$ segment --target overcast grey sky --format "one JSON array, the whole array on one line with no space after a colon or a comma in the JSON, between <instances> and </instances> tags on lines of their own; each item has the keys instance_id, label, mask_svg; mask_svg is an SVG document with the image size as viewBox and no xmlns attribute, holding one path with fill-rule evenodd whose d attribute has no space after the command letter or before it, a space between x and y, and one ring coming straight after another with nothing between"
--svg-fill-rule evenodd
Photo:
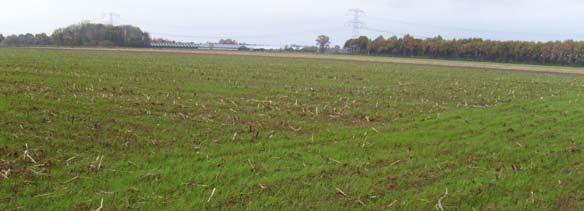
<instances>
[{"instance_id":1,"label":"overcast grey sky","mask_svg":"<svg viewBox=\"0 0 584 211\"><path fill-rule=\"evenodd\" d=\"M362 18L368 29L362 30L362 34L374 37L381 34L385 36L393 34L400 35L407 33L420 37L439 35L450 38L483 37L481 38L508 40L535 40L539 41L573 39L584 40L584 1L578 0L332 0L136 0L44 0L6 1L0 5L0 33L7 34L34 32L51 32L56 28L86 20L93 22L109 22L102 14L106 12L115 12L121 16L115 19L115 24L131 24L136 25L156 36L194 42L214 41L222 37L235 39L245 42L279 45L290 44L313 44L315 37L320 34L330 35L334 44L341 44L351 36L351 29L345 23L352 18L347 10L351 8L359 8L367 12Z\"/></svg>"}]
</instances>

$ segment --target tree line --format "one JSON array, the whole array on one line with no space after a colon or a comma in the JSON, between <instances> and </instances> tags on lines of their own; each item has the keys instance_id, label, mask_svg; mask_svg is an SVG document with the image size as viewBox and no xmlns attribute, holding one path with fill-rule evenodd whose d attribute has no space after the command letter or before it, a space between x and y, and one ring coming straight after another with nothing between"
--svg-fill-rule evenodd
<instances>
[{"instance_id":1,"label":"tree line","mask_svg":"<svg viewBox=\"0 0 584 211\"><path fill-rule=\"evenodd\" d=\"M50 36L44 33L34 35L29 33L25 34L4 36L0 35L0 44L8 46L20 46L43 45L72 46L96 46L111 47L115 46L126 47L150 47L151 37L147 32L143 32L139 27L128 25L116 26L101 24L85 23L81 23L62 28L56 29Z\"/></svg>"},{"instance_id":2,"label":"tree line","mask_svg":"<svg viewBox=\"0 0 584 211\"><path fill-rule=\"evenodd\" d=\"M355 54L386 55L398 56L455 59L502 62L557 65L584 66L584 42L571 40L561 41L540 42L524 41L507 41L485 40L479 38L465 39L444 39L439 36L433 38L421 39L416 38L410 35L406 35L402 37L393 36L386 39L382 36L372 40L365 36L347 40L344 47L348 52Z\"/></svg>"},{"instance_id":3,"label":"tree line","mask_svg":"<svg viewBox=\"0 0 584 211\"><path fill-rule=\"evenodd\" d=\"M5 45L21 46L40 45L49 45L50 43L50 38L47 34L43 33L38 34L34 35L29 33L25 34L15 35L10 35L6 37L4 37L1 33L0 36L0 44Z\"/></svg>"}]
</instances>

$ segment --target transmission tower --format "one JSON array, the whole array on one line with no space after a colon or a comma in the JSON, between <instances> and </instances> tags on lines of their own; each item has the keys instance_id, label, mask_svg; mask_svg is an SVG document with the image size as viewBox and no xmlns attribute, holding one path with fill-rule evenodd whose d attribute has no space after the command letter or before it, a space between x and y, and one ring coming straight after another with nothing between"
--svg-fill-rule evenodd
<instances>
[{"instance_id":1,"label":"transmission tower","mask_svg":"<svg viewBox=\"0 0 584 211\"><path fill-rule=\"evenodd\" d=\"M364 11L358 8L353 8L355 9L350 9L349 11L353 16L352 21L351 19L348 23L352 28L353 37L357 37L360 36L360 29L365 27L365 23L362 21L361 20L361 15L365 13Z\"/></svg>"},{"instance_id":2,"label":"transmission tower","mask_svg":"<svg viewBox=\"0 0 584 211\"><path fill-rule=\"evenodd\" d=\"M108 24L113 26L114 24L114 20L115 18L119 18L120 16L119 14L111 12L107 13L103 13L102 18L108 18Z\"/></svg>"}]
</instances>

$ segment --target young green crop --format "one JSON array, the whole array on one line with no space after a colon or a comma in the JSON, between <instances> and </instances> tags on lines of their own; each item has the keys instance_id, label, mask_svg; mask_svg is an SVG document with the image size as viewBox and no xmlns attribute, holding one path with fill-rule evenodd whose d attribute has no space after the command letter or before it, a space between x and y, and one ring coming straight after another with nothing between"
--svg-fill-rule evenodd
<instances>
[{"instance_id":1,"label":"young green crop","mask_svg":"<svg viewBox=\"0 0 584 211\"><path fill-rule=\"evenodd\" d=\"M138 209L142 210L245 209L295 210L300 209L402 209L407 210L434 209L438 204L445 209L578 209L583 207L584 166L583 161L584 78L564 75L517 73L456 68L236 56L174 54L164 53L63 51L2 48L0 54L0 209L51 210L76 209Z\"/></svg>"}]
</instances>

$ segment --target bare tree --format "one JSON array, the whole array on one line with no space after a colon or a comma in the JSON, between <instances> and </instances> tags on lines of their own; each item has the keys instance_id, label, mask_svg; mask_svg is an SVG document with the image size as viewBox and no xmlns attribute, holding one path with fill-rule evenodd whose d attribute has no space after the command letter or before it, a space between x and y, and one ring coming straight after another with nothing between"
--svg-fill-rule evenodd
<instances>
[{"instance_id":1,"label":"bare tree","mask_svg":"<svg viewBox=\"0 0 584 211\"><path fill-rule=\"evenodd\" d=\"M317 37L316 42L319 47L319 51L322 53L324 53L329 46L330 44L330 37L329 37L325 35L321 35Z\"/></svg>"}]
</instances>

